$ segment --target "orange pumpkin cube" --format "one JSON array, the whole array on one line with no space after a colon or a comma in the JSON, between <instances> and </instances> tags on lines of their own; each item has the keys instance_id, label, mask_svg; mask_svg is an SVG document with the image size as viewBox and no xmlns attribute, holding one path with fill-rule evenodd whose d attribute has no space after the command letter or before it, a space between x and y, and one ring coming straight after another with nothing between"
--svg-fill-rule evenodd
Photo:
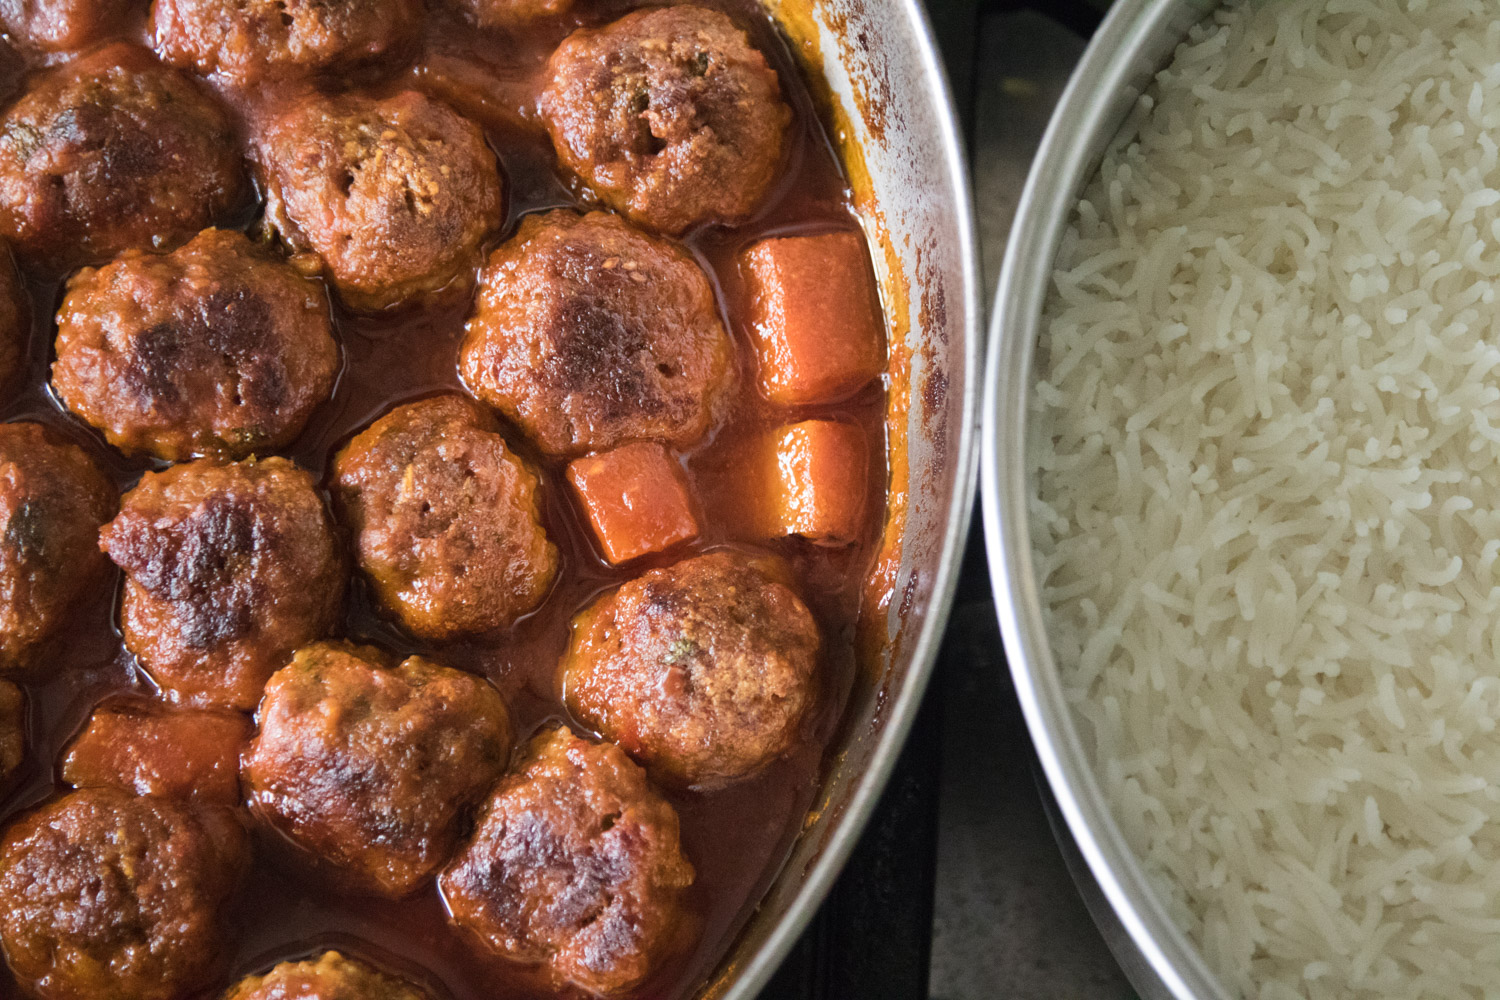
<instances>
[{"instance_id":1,"label":"orange pumpkin cube","mask_svg":"<svg viewBox=\"0 0 1500 1000\"><path fill-rule=\"evenodd\" d=\"M641 441L578 459L568 466L567 475L587 513L596 536L609 563L619 564L652 552L658 552L699 535L699 528L689 488L681 466L662 444Z\"/></svg>"},{"instance_id":2,"label":"orange pumpkin cube","mask_svg":"<svg viewBox=\"0 0 1500 1000\"><path fill-rule=\"evenodd\" d=\"M823 545L844 545L860 538L868 495L868 448L863 431L855 425L831 420L811 420L780 427L768 437L762 474L768 493L759 505L759 529L766 538L797 534Z\"/></svg>"},{"instance_id":3,"label":"orange pumpkin cube","mask_svg":"<svg viewBox=\"0 0 1500 1000\"><path fill-rule=\"evenodd\" d=\"M125 700L108 702L96 708L83 732L70 744L63 762L62 778L75 787L116 787L142 795L199 799L219 805L234 805L240 800L239 757L253 730L247 716L230 711L177 708L154 702Z\"/></svg>"},{"instance_id":4,"label":"orange pumpkin cube","mask_svg":"<svg viewBox=\"0 0 1500 1000\"><path fill-rule=\"evenodd\" d=\"M885 370L885 351L880 306L863 236L855 231L823 235L769 238L754 245L742 254L741 267L750 291L751 331L757 353L759 389L767 399L782 406L834 403L857 392Z\"/></svg>"}]
</instances>

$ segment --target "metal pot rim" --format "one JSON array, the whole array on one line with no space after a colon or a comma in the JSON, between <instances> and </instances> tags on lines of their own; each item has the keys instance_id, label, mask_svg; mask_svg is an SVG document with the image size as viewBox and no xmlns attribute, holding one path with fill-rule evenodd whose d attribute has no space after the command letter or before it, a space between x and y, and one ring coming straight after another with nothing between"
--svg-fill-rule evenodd
<instances>
[{"instance_id":1,"label":"metal pot rim","mask_svg":"<svg viewBox=\"0 0 1500 1000\"><path fill-rule=\"evenodd\" d=\"M1090 43L1054 113L1020 199L1000 277L992 316L985 383L980 476L989 569L1011 673L1041 764L1070 832L1128 938L1108 941L1128 969L1139 958L1155 977L1136 975L1134 985L1147 997L1228 1000L1234 995L1212 974L1201 954L1170 915L1115 820L1083 746L1047 637L1033 564L1027 499L1030 494L1026 431L1034 352L1056 253L1078 195L1145 84L1192 25L1218 6L1217 0L1118 0Z\"/></svg>"}]
</instances>

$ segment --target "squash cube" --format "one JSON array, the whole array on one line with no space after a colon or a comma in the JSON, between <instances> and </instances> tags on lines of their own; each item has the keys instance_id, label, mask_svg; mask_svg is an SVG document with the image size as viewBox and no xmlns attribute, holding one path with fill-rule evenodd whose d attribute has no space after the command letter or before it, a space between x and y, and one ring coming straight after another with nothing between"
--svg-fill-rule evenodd
<instances>
[{"instance_id":1,"label":"squash cube","mask_svg":"<svg viewBox=\"0 0 1500 1000\"><path fill-rule=\"evenodd\" d=\"M680 465L664 446L654 442L637 442L575 460L567 467L567 476L587 513L596 537L609 563L618 564L667 548L698 536L699 528L689 488Z\"/></svg>"}]
</instances>

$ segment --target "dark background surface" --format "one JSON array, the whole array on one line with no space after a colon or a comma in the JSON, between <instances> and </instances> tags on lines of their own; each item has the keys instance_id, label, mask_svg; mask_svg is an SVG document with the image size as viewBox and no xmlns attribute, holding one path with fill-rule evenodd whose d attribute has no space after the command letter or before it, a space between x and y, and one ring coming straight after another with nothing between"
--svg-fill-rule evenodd
<instances>
[{"instance_id":1,"label":"dark background surface","mask_svg":"<svg viewBox=\"0 0 1500 1000\"><path fill-rule=\"evenodd\" d=\"M1035 757L1006 667L988 577L977 509L964 560L954 612L925 702L877 812L834 889L762 998L766 1000L958 1000L1081 998L1110 1000L1134 997L1086 910L1050 826ZM973 170L987 296L993 286L1010 219L1029 159L1059 92L1108 0L928 0L929 11L949 75Z\"/></svg>"}]
</instances>

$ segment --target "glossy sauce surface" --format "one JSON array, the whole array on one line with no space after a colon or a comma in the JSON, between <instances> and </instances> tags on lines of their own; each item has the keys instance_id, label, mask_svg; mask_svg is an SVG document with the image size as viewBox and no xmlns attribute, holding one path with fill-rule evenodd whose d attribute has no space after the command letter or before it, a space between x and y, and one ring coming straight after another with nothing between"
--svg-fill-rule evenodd
<instances>
[{"instance_id":1,"label":"glossy sauce surface","mask_svg":"<svg viewBox=\"0 0 1500 1000\"><path fill-rule=\"evenodd\" d=\"M562 554L560 578L541 608L507 632L443 646L417 642L375 614L363 584L353 585L342 634L405 655L417 653L489 676L509 702L521 741L548 720L565 718L555 673L570 618L597 594L650 568L717 545L742 544L775 550L789 559L823 634L819 703L796 750L747 781L713 792L667 792L682 817L683 848L698 872L686 904L693 922L675 955L632 996L687 997L709 974L788 853L820 782L825 747L839 723L854 675L854 631L863 581L873 561L885 505L884 386L876 383L840 406L777 411L756 395L737 253L763 236L855 228L846 184L797 67L765 14L745 0L711 0L744 27L775 69L795 117L784 174L753 220L732 229L700 228L684 239L712 279L737 352L739 377L733 403L715 431L684 458L703 518L703 536L686 546L618 568L604 562L557 461L544 459L508 426L506 439L542 473L545 527ZM539 971L500 960L448 924L435 886L398 903L354 894L257 824L255 864L240 894L216 995L240 976L327 946L345 947L459 1000L583 995L551 986ZM561 206L591 207L580 187L562 176L534 112L536 77L552 47L575 26L607 23L635 5L582 0L569 17L518 36L478 31L450 13L434 10L406 65L360 81L320 81L324 89L357 84L379 93L415 86L448 101L484 127L507 180L507 218L486 249L509 237L525 213ZM771 425L814 416L834 416L865 428L872 455L863 537L855 546L823 549L796 538L765 544L736 528L747 485L739 446ZM455 362L473 292L464 291L438 306L374 317L355 316L335 305L335 325L344 360L337 390L286 454L325 479L333 455L353 434L398 402L460 387ZM153 692L119 642L117 576L77 612L74 625L21 681L28 694L30 758L0 795L2 822L65 788L57 774L64 748L99 699L122 691ZM44 420L91 449L127 490L152 463L122 458L59 406L46 387L55 309L62 293L58 276L28 274L35 307L26 382L9 390L0 418ZM249 95L224 94L250 133L261 108L279 106L287 96L270 89ZM9 99L23 86L26 66L13 54L0 80ZM248 206L240 222L257 230L260 206ZM0 998L22 995L0 972ZM146 37L138 24L129 37Z\"/></svg>"}]
</instances>

